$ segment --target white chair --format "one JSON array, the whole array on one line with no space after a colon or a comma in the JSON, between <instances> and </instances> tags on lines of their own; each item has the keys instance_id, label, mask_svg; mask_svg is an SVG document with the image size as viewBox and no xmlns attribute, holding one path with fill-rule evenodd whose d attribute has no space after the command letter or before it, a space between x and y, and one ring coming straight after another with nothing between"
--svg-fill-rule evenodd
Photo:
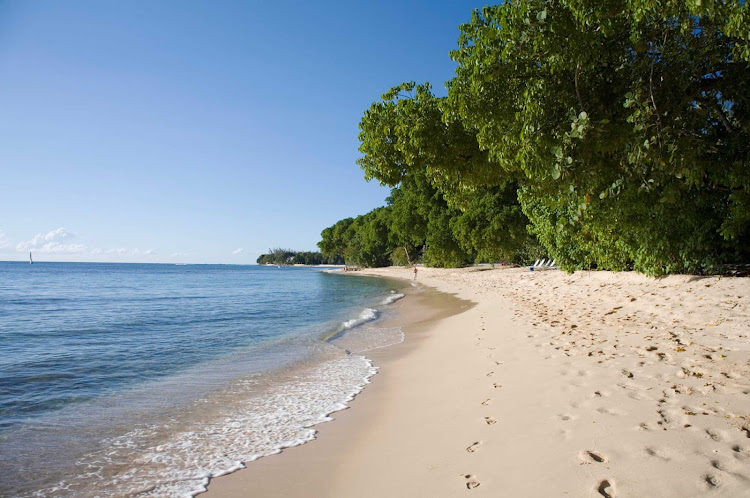
<instances>
[{"instance_id":1,"label":"white chair","mask_svg":"<svg viewBox=\"0 0 750 498\"><path fill-rule=\"evenodd\" d=\"M548 259L544 258L536 261L532 266L528 267L530 271L537 271L553 269L559 269L555 266L556 260L554 259Z\"/></svg>"},{"instance_id":2,"label":"white chair","mask_svg":"<svg viewBox=\"0 0 750 498\"><path fill-rule=\"evenodd\" d=\"M546 259L540 259L542 260L538 260L531 266L529 268L530 271L535 271L533 270L538 269L542 268L546 261Z\"/></svg>"},{"instance_id":3,"label":"white chair","mask_svg":"<svg viewBox=\"0 0 750 498\"><path fill-rule=\"evenodd\" d=\"M556 265L555 267L556 260L551 260L546 266L540 269L546 270L557 269L559 268Z\"/></svg>"}]
</instances>

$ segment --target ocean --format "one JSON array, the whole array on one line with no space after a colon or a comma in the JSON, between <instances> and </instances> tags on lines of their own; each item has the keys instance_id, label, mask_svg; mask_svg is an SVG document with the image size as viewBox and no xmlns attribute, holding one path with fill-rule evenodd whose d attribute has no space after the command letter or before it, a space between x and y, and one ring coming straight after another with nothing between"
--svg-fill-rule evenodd
<instances>
[{"instance_id":1,"label":"ocean","mask_svg":"<svg viewBox=\"0 0 750 498\"><path fill-rule=\"evenodd\" d=\"M360 392L376 371L365 352L404 340L400 328L385 326L393 312L391 304L403 296L397 283L383 279L343 275L317 268L201 265L0 262L0 496L192 496L204 490L210 478L240 469L244 464L314 438L313 425L324 421Z\"/></svg>"}]
</instances>

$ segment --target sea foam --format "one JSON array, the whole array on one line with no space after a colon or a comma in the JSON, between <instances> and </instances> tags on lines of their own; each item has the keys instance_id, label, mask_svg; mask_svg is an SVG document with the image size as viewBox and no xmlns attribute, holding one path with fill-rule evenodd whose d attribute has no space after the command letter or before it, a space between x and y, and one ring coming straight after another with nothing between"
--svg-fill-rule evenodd
<instances>
[{"instance_id":1,"label":"sea foam","mask_svg":"<svg viewBox=\"0 0 750 498\"><path fill-rule=\"evenodd\" d=\"M386 305L392 304L396 301L405 297L405 294L400 293L396 293L394 292L383 300L381 304Z\"/></svg>"},{"instance_id":2,"label":"sea foam","mask_svg":"<svg viewBox=\"0 0 750 498\"><path fill-rule=\"evenodd\" d=\"M358 317L347 321L343 322L342 326L346 329L349 329L370 321L377 319L378 315L378 310L371 308L367 308L362 311Z\"/></svg>"},{"instance_id":3,"label":"sea foam","mask_svg":"<svg viewBox=\"0 0 750 498\"><path fill-rule=\"evenodd\" d=\"M284 382L272 386L260 394L233 404L228 414L210 424L184 427L176 431L166 440L151 444L153 432L163 432L165 427L140 428L106 442L107 450L84 457L78 464L78 473L56 486L37 492L33 496L73 496L84 495L107 496L191 497L205 491L211 479L245 468L245 464L262 457L279 453L282 449L299 445L314 439L316 431L312 426L331 420L330 414L343 409L369 382L378 369L364 356L349 354L296 372ZM113 475L107 472L115 463L121 470ZM237 391L243 391L242 385L237 385ZM252 389L251 381L245 389Z\"/></svg>"}]
</instances>

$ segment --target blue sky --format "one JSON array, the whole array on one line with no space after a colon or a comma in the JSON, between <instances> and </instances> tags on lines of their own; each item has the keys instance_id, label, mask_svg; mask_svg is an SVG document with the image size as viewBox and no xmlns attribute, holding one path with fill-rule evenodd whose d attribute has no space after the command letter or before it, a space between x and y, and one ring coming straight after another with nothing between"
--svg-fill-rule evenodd
<instances>
[{"instance_id":1,"label":"blue sky","mask_svg":"<svg viewBox=\"0 0 750 498\"><path fill-rule=\"evenodd\" d=\"M305 250L314 250L321 230L344 217L362 214L383 203L389 190L367 181L356 164L358 122L365 109L389 88L403 81L430 81L439 93L454 71L448 52L457 46L458 28L481 3L465 1L380 1L358 2L214 1L103 2L71 1L0 2L0 260L24 260L32 249L37 260L252 263L268 247L282 246Z\"/></svg>"}]
</instances>

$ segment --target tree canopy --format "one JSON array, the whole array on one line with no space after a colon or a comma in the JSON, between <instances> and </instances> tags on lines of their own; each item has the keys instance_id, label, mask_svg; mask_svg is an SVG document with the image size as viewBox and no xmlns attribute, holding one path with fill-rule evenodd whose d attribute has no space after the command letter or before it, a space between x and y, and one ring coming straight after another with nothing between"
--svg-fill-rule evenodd
<instances>
[{"instance_id":1,"label":"tree canopy","mask_svg":"<svg viewBox=\"0 0 750 498\"><path fill-rule=\"evenodd\" d=\"M450 81L446 118L476 129L479 146L488 152L495 167L481 177L490 184L522 173L519 199L541 243L568 268L592 265L613 269L634 268L651 274L706 271L748 255L748 226L750 222L748 115L750 72L747 55L746 34L734 37L736 19L747 14L747 6L737 2L576 1L550 2L540 0L508 3L475 11L470 23L462 26L458 49L451 54L458 65L455 78Z\"/></svg>"},{"instance_id":2,"label":"tree canopy","mask_svg":"<svg viewBox=\"0 0 750 498\"><path fill-rule=\"evenodd\" d=\"M511 0L473 12L470 22L461 26L458 48L450 54L457 65L455 78L446 83L447 97L435 97L429 84L404 83L392 89L366 111L360 124L361 157L358 162L367 177L397 188L387 209L391 218L388 247L421 248L427 264L454 265L479 259L528 259L543 250L569 270L578 268L633 269L651 274L713 271L725 263L744 262L750 255L750 28L749 6L745 1L621 0Z\"/></svg>"},{"instance_id":3,"label":"tree canopy","mask_svg":"<svg viewBox=\"0 0 750 498\"><path fill-rule=\"evenodd\" d=\"M343 264L343 259L335 256L331 257L324 256L321 252L317 252L297 251L289 249L279 248L269 249L268 253L262 254L256 260L257 264L262 265L270 264L271 265L287 265L302 264L309 265L332 264Z\"/></svg>"}]
</instances>

